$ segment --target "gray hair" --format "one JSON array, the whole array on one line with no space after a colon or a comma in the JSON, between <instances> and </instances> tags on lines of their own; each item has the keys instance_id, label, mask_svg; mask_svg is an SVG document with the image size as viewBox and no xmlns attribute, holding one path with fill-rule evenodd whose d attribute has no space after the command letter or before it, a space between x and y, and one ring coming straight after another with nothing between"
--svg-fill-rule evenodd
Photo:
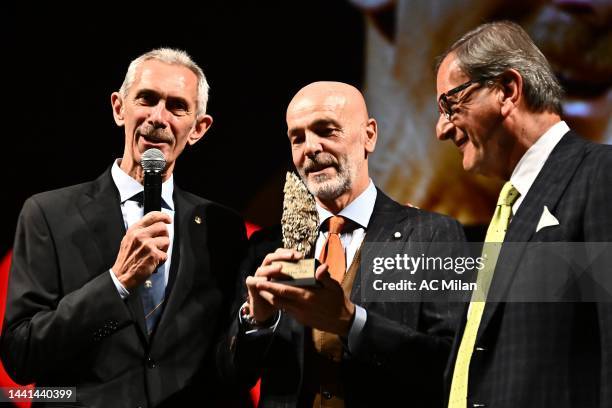
<instances>
[{"instance_id":1,"label":"gray hair","mask_svg":"<svg viewBox=\"0 0 612 408\"><path fill-rule=\"evenodd\" d=\"M206 113L207 104L208 98L209 86L205 76L202 70L185 51L171 48L159 48L148 52L140 56L132 61L129 66L126 75L119 91L120 95L125 99L135 79L136 72L139 66L145 61L154 59L169 64L181 65L191 70L196 75L198 80L197 91L197 108L196 115L200 116Z\"/></svg>"},{"instance_id":2,"label":"gray hair","mask_svg":"<svg viewBox=\"0 0 612 408\"><path fill-rule=\"evenodd\" d=\"M528 107L535 112L550 111L558 114L562 113L561 100L563 91L547 60L528 35L518 24L508 21L501 21L483 24L464 35L452 45L438 60L436 66L436 74L439 69L441 63L449 54L454 53L460 69L472 79L497 77L511 69L518 71L523 79L523 92Z\"/></svg>"}]
</instances>

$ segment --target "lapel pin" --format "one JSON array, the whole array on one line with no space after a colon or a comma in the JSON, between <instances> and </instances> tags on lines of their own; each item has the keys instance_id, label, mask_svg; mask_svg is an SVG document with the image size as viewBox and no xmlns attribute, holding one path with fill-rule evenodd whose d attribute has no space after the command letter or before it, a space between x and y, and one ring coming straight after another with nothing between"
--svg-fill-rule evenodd
<instances>
[{"instance_id":1,"label":"lapel pin","mask_svg":"<svg viewBox=\"0 0 612 408\"><path fill-rule=\"evenodd\" d=\"M195 223L197 224L201 224L202 222L202 221L201 217L196 215L194 219Z\"/></svg>"},{"instance_id":2,"label":"lapel pin","mask_svg":"<svg viewBox=\"0 0 612 408\"><path fill-rule=\"evenodd\" d=\"M150 279L149 281L148 278L145 282L145 288L150 288L152 287L152 283Z\"/></svg>"},{"instance_id":3,"label":"lapel pin","mask_svg":"<svg viewBox=\"0 0 612 408\"><path fill-rule=\"evenodd\" d=\"M402 232L396 231L393 236L396 240L397 239L401 238L402 234L400 233Z\"/></svg>"}]
</instances>

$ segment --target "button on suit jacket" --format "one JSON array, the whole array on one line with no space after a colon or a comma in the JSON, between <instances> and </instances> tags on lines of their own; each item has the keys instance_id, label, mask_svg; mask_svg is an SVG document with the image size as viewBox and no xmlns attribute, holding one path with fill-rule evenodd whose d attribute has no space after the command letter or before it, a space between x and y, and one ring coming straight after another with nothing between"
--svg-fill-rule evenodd
<instances>
[{"instance_id":1,"label":"button on suit jacket","mask_svg":"<svg viewBox=\"0 0 612 408\"><path fill-rule=\"evenodd\" d=\"M351 300L367 310L367 321L361 333L359 351L352 353L345 347L341 362L341 376L346 407L384 407L397 406L400 400L402 406L427 407L441 407L443 398L443 374L458 319L458 304L443 302L363 302L361 294L361 272L359 267L351 293ZM286 314L282 315L275 332L263 331L247 335L242 332L237 320L232 328L226 349L231 357L225 368L240 380L250 384L261 376L260 407L297 407L303 392L304 368L304 343L309 330ZM364 246L373 243L442 242L464 242L463 231L459 223L451 218L398 204L379 190L372 215L365 235ZM249 253L242 268L244 277L255 272L266 254L283 245L280 228L273 230L264 230L252 237Z\"/></svg>"},{"instance_id":2,"label":"button on suit jacket","mask_svg":"<svg viewBox=\"0 0 612 408\"><path fill-rule=\"evenodd\" d=\"M479 406L506 408L524 407L553 408L600 408L612 406L612 303L581 302L576 298L569 302L491 302L486 305L479 328L470 367L468 386L468 407ZM511 222L504 241L532 245L542 242L612 242L612 146L593 144L582 139L570 131L560 141L550 155ZM490 290L490 296L499 300L507 293L521 294L512 289L519 281L529 278L526 274L544 273L526 266L526 258L517 252L524 244L516 244L511 251L502 246ZM450 386L456 355L465 324L466 312L455 343L447 371L447 386ZM550 225L538 230L538 224L545 206L558 221L558 225ZM562 271L554 271L562 277Z\"/></svg>"},{"instance_id":3,"label":"button on suit jacket","mask_svg":"<svg viewBox=\"0 0 612 408\"><path fill-rule=\"evenodd\" d=\"M232 211L175 187L175 237L172 264L166 292L166 306L151 338L146 335L142 305L136 289L125 301L121 299L109 273L117 255L125 231L118 193L108 170L95 181L35 195L26 201L19 219L10 274L1 352L4 364L9 374L19 383L35 383L41 386L71 386L77 389L77 405L104 407L158 406L165 401L188 401L192 392L199 399L214 400L217 379L212 354L219 333L223 332L233 300L238 263L246 243L243 222Z\"/></svg>"}]
</instances>

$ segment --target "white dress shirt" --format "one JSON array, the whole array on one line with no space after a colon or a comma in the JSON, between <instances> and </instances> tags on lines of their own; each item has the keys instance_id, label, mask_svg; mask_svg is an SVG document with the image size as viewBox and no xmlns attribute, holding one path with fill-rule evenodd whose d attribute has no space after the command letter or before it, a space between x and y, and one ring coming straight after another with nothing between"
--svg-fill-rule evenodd
<instances>
[{"instance_id":1,"label":"white dress shirt","mask_svg":"<svg viewBox=\"0 0 612 408\"><path fill-rule=\"evenodd\" d=\"M342 233L340 237L342 243L345 251L347 270L353 262L356 253L363 241L373 210L377 195L377 191L371 179L368 187L352 202L338 214L350 220L360 226L352 231ZM355 316L348 335L348 350L354 350L358 343L360 334L364 327L367 319L367 313L365 309L359 305L355 305ZM323 232L320 227L328 218L335 215L318 205L316 206L319 217L319 232L315 246L315 256L318 258L328 235L327 231ZM280 320L280 311L274 324L266 328L249 328L246 332L246 334L256 333L260 330L275 330ZM242 317L239 312L239 318L242 323Z\"/></svg>"},{"instance_id":2,"label":"white dress shirt","mask_svg":"<svg viewBox=\"0 0 612 408\"><path fill-rule=\"evenodd\" d=\"M547 130L524 154L516 166L511 176L510 181L520 194L520 195L513 205L511 213L515 214L523 201L552 151L564 135L570 130L566 122L560 121Z\"/></svg>"},{"instance_id":3,"label":"white dress shirt","mask_svg":"<svg viewBox=\"0 0 612 408\"><path fill-rule=\"evenodd\" d=\"M337 214L338 215L350 220L359 226L352 231L342 232L340 238L345 251L347 270L349 269L354 259L356 253L362 244L374 207L377 195L377 191L371 179L368 186L355 200ZM355 316L348 335L348 350L355 350L358 343L360 334L364 327L367 319L367 313L365 309L359 305L355 305ZM334 215L330 212L317 204L317 210L319 217L319 234L315 246L315 256L318 258L327 239L328 233L321 230L321 226L326 220Z\"/></svg>"},{"instance_id":4,"label":"white dress shirt","mask_svg":"<svg viewBox=\"0 0 612 408\"><path fill-rule=\"evenodd\" d=\"M144 208L138 203L129 199L139 193L144 191L144 186L134 179L122 170L119 165L121 159L117 159L114 163L111 170L111 174L113 181L118 189L120 196L121 209L126 230L133 224L142 218L144 214ZM174 214L175 216L173 197L173 174L168 179L162 183L162 212L170 215L172 222L168 227L170 244L167 252L168 256L167 261L159 267L157 273L164 273L164 284L167 285L169 275L173 245L174 227ZM109 270L112 279L122 299L125 299L130 293L120 282L115 275L112 270Z\"/></svg>"},{"instance_id":5,"label":"white dress shirt","mask_svg":"<svg viewBox=\"0 0 612 408\"><path fill-rule=\"evenodd\" d=\"M509 180L519 193L519 196L514 203L512 207L512 217L517 211L521 204L554 148L569 129L568 125L564 121L560 121L547 130L523 155L514 169ZM470 302L468 309L468 316L472 305Z\"/></svg>"}]
</instances>

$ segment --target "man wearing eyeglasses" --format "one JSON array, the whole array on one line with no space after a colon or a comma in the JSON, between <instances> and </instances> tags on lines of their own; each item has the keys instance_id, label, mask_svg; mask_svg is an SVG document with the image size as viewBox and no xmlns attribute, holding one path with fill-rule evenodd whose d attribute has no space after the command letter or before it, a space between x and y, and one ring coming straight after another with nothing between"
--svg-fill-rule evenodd
<instances>
[{"instance_id":1,"label":"man wearing eyeglasses","mask_svg":"<svg viewBox=\"0 0 612 408\"><path fill-rule=\"evenodd\" d=\"M521 302L512 297L522 293L518 283L551 276L540 276L544 271L531 268L524 255L538 244L554 242L612 242L612 147L586 142L569 128L561 118L561 89L546 59L521 27L509 21L480 25L457 40L441 58L437 68L437 90L440 115L436 128L438 140L451 140L463 155L462 163L465 170L506 181L488 230L486 241L504 243L477 279L487 297L479 298L474 294L464 314L447 369L448 407L612 407L612 303L591 298L572 297L564 303L533 297ZM512 252L509 242L524 243L524 252ZM546 267L557 260L552 259L534 259ZM593 291L594 285L582 282L581 290ZM560 277L567 271L556 270Z\"/></svg>"}]
</instances>

